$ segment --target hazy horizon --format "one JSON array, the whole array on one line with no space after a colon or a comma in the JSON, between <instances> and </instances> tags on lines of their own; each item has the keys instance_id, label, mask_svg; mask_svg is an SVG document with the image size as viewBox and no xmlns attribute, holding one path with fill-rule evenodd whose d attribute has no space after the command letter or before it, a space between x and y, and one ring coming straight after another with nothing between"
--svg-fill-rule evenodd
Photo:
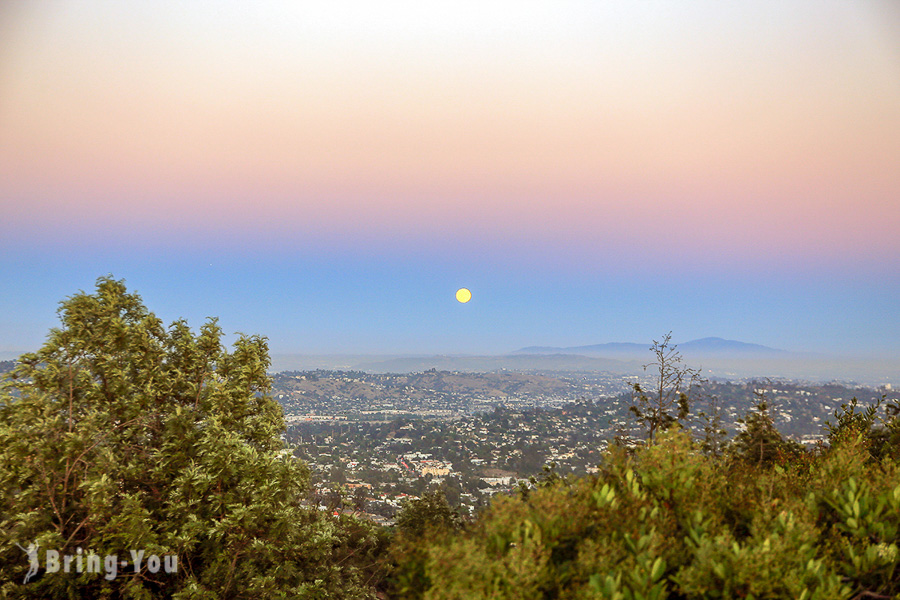
<instances>
[{"instance_id":1,"label":"hazy horizon","mask_svg":"<svg viewBox=\"0 0 900 600\"><path fill-rule=\"evenodd\" d=\"M900 169L900 7L890 1L604 2L387 3L87 2L64 0L52 3L6 2L0 15L0 354L37 348L56 321L57 303L108 274L123 279L165 323L184 317L194 329L215 315L225 331L266 335L274 354L499 354L532 345L563 346L652 341L672 329L676 342L715 336L787 350L841 356L900 357ZM460 304L453 295L460 286L472 290L472 302Z\"/></svg>"}]
</instances>

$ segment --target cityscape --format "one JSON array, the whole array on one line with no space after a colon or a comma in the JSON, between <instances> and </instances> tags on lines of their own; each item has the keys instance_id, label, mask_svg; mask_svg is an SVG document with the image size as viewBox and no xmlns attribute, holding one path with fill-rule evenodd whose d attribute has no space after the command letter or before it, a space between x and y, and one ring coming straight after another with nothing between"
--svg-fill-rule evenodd
<instances>
[{"instance_id":1,"label":"cityscape","mask_svg":"<svg viewBox=\"0 0 900 600\"><path fill-rule=\"evenodd\" d=\"M472 373L432 371L399 375L317 370L275 373L272 393L285 410L286 439L313 470L314 500L330 510L350 510L387 524L407 500L416 499L430 489L440 488L446 492L452 505L472 514L497 493L516 493L520 481L527 485L551 466L558 474L582 475L595 472L603 450L616 437L638 443L641 436L629 408L634 402L631 391L635 383L652 384L652 375L626 376L611 374L529 374L518 372ZM878 388L834 383L819 384L788 381L750 380L707 382L696 391L695 416L686 426L697 436L702 436L699 412L710 412L710 399L715 397L721 412L722 425L731 437L742 427L738 420L750 413L759 393L771 403L775 421L780 432L811 449L827 438L826 423L835 421L835 412L855 398L866 405L900 398L890 384Z\"/></svg>"}]
</instances>

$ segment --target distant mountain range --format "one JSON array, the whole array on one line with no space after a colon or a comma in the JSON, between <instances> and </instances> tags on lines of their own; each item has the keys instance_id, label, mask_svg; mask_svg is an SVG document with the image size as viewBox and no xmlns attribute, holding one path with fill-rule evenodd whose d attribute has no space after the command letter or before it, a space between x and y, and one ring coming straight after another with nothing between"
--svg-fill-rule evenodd
<instances>
[{"instance_id":1,"label":"distant mountain range","mask_svg":"<svg viewBox=\"0 0 900 600\"><path fill-rule=\"evenodd\" d=\"M319 369L359 370L371 373L411 373L431 370L464 372L523 371L550 373L599 373L641 375L645 373L644 366L654 361L650 343L617 342L569 347L533 346L500 355L329 355L323 356L301 355L273 355L272 371ZM709 337L676 344L676 348L683 356L685 366L702 370L704 376L730 379L768 377L782 377L817 381L850 380L879 385L890 382L898 385L898 361L893 358L853 358L787 351L751 343L714 337Z\"/></svg>"},{"instance_id":2,"label":"distant mountain range","mask_svg":"<svg viewBox=\"0 0 900 600\"><path fill-rule=\"evenodd\" d=\"M434 369L450 371L472 372L508 370L514 371L583 372L605 372L623 374L643 372L643 365L653 361L650 344L630 343L607 343L602 344L572 347L531 346L503 355L442 355L347 357L342 367L374 373L404 373L419 372ZM782 358L792 356L790 353L760 345L719 338L704 338L677 345L677 349L687 359L720 364L724 362ZM305 368L313 368L306 360Z\"/></svg>"},{"instance_id":3,"label":"distant mountain range","mask_svg":"<svg viewBox=\"0 0 900 600\"><path fill-rule=\"evenodd\" d=\"M767 358L783 357L791 353L761 345L714 337L707 337L675 345L685 356L715 356L732 358L739 357ZM625 342L616 342L600 344L570 347L531 346L514 351L512 355L548 355L563 354L614 358L618 360L626 360L643 359L649 357L650 345Z\"/></svg>"}]
</instances>

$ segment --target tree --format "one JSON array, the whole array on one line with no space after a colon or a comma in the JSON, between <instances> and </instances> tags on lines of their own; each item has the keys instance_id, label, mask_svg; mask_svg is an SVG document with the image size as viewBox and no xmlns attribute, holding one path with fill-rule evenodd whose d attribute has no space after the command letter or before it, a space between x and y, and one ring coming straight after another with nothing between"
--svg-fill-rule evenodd
<instances>
[{"instance_id":1,"label":"tree","mask_svg":"<svg viewBox=\"0 0 900 600\"><path fill-rule=\"evenodd\" d=\"M456 476L449 476L444 479L439 488L443 491L448 504L454 509L459 507L463 488L460 479Z\"/></svg>"},{"instance_id":2,"label":"tree","mask_svg":"<svg viewBox=\"0 0 900 600\"><path fill-rule=\"evenodd\" d=\"M184 321L176 321L167 329L120 280L99 278L95 294L78 293L62 302L58 312L61 322L37 353L23 355L5 383L0 415L0 595L15 597L236 598L282 595L350 598L367 596L356 563L331 560L351 543L362 556L373 542L345 532L317 510L303 507L302 498L310 474L279 439L285 425L280 406L269 396L268 353L265 337L240 335L231 352L224 350L217 320L209 319L195 336ZM127 566L106 565L100 573L78 572L74 564L54 572L51 553L86 560L89 555L129 560ZM21 585L30 565L16 545L37 544L39 567L36 577ZM151 556L171 558L163 570L149 560ZM130 552L145 553L139 569Z\"/></svg>"},{"instance_id":3,"label":"tree","mask_svg":"<svg viewBox=\"0 0 900 600\"><path fill-rule=\"evenodd\" d=\"M780 460L801 454L804 450L799 444L783 437L776 427L771 404L764 389L754 389L754 394L757 400L752 412L737 421L745 426L733 440L730 450L732 454L746 461L761 467L773 464Z\"/></svg>"},{"instance_id":4,"label":"tree","mask_svg":"<svg viewBox=\"0 0 900 600\"><path fill-rule=\"evenodd\" d=\"M860 435L866 442L870 456L873 460L880 460L885 457L900 455L900 404L895 400L888 401L885 394L878 401L863 408L856 397L851 398L850 403L843 403L840 408L834 411L835 422L826 421L827 440L830 446L839 445ZM878 411L883 405L886 418L879 416Z\"/></svg>"},{"instance_id":5,"label":"tree","mask_svg":"<svg viewBox=\"0 0 900 600\"><path fill-rule=\"evenodd\" d=\"M701 411L698 416L702 424L703 437L700 442L700 446L704 453L710 456L716 457L720 456L724 447L727 431L723 426L722 421L722 411L719 400L715 395L708 398L708 408L709 412Z\"/></svg>"},{"instance_id":6,"label":"tree","mask_svg":"<svg viewBox=\"0 0 900 600\"><path fill-rule=\"evenodd\" d=\"M391 575L391 597L402 598L421 598L422 591L428 588L429 582L426 572L429 555L428 546L448 539L462 528L462 520L458 513L451 508L442 489L436 489L416 499L405 502L396 520L397 534L392 541L390 552L394 559L395 567Z\"/></svg>"},{"instance_id":7,"label":"tree","mask_svg":"<svg viewBox=\"0 0 900 600\"><path fill-rule=\"evenodd\" d=\"M352 501L354 509L359 512L365 512L367 504L367 489L362 486L358 486L354 491Z\"/></svg>"},{"instance_id":8,"label":"tree","mask_svg":"<svg viewBox=\"0 0 900 600\"><path fill-rule=\"evenodd\" d=\"M397 518L397 529L408 536L417 537L424 535L430 530L451 531L459 529L462 523L459 514L450 507L443 489L439 488L425 494L421 498L407 501L401 510Z\"/></svg>"},{"instance_id":9,"label":"tree","mask_svg":"<svg viewBox=\"0 0 900 600\"><path fill-rule=\"evenodd\" d=\"M656 379L652 389L646 389L639 383L633 384L632 397L633 404L629 408L639 422L646 426L648 443L652 444L656 433L660 430L664 430L689 416L691 396L695 387L703 381L698 371L684 366L682 357L675 344L671 344L671 331L659 341L654 340L650 350L655 354L655 361L644 366L644 371L653 366Z\"/></svg>"}]
</instances>

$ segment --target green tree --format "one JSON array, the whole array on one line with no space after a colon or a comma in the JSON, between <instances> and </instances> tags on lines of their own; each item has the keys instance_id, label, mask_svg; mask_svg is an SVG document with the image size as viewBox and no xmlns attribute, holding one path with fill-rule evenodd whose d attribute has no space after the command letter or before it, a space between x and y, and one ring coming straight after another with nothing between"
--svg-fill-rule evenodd
<instances>
[{"instance_id":1,"label":"green tree","mask_svg":"<svg viewBox=\"0 0 900 600\"><path fill-rule=\"evenodd\" d=\"M60 303L60 323L37 353L23 355L5 381L0 414L0 596L54 598L91 597L154 598L368 597L357 562L345 558L373 553L379 542L372 531L341 528L334 520L301 504L309 477L308 469L280 441L285 422L279 405L269 395L267 342L264 337L240 335L229 353L221 344L221 328L210 318L195 336L184 321L176 321L167 329L120 280L99 278L95 294L78 293ZM109 578L109 568L96 573L46 569L48 551L63 556L114 555L129 562ZM40 569L26 585L22 583L30 566L20 548L37 544ZM149 556L177 556L175 572L152 571ZM142 566L137 568L129 552L145 552Z\"/></svg>"},{"instance_id":2,"label":"green tree","mask_svg":"<svg viewBox=\"0 0 900 600\"><path fill-rule=\"evenodd\" d=\"M684 366L682 357L675 344L671 344L671 331L659 341L654 340L650 350L654 353L655 361L643 367L645 371L652 367L655 374L655 381L652 387L646 389L638 383L634 384L632 392L632 404L629 409L646 428L648 442L652 444L658 431L667 429L674 424L688 418L693 391L702 381L699 371Z\"/></svg>"},{"instance_id":3,"label":"green tree","mask_svg":"<svg viewBox=\"0 0 900 600\"><path fill-rule=\"evenodd\" d=\"M719 400L716 396L710 396L708 400L708 411L701 411L698 415L699 419L702 424L702 428L703 436L700 441L700 446L704 453L714 457L719 457L724 449L727 432L723 425L722 416L722 411Z\"/></svg>"},{"instance_id":4,"label":"green tree","mask_svg":"<svg viewBox=\"0 0 900 600\"><path fill-rule=\"evenodd\" d=\"M896 461L900 461L900 401L895 399L886 402L883 406L887 417L882 419L882 425L875 433L876 443L882 455L890 457Z\"/></svg>"},{"instance_id":5,"label":"green tree","mask_svg":"<svg viewBox=\"0 0 900 600\"><path fill-rule=\"evenodd\" d=\"M755 388L754 393L757 400L752 411L743 418L738 419L738 423L743 424L743 430L738 433L732 442L730 450L733 455L760 467L773 464L785 458L793 457L803 453L803 448L797 443L783 437L776 427L771 404L764 390Z\"/></svg>"},{"instance_id":6,"label":"green tree","mask_svg":"<svg viewBox=\"0 0 900 600\"><path fill-rule=\"evenodd\" d=\"M366 510L368 493L366 488L362 486L355 488L353 495L353 499L352 500L354 509L359 512L363 512Z\"/></svg>"},{"instance_id":7,"label":"green tree","mask_svg":"<svg viewBox=\"0 0 900 600\"><path fill-rule=\"evenodd\" d=\"M900 404L895 400L888 400L884 394L876 403L864 407L860 406L857 398L853 397L848 403L843 403L840 408L834 411L835 422L826 421L827 440L830 446L839 445L860 436L866 443L870 457L874 460L880 460L886 457L900 458ZM883 407L884 417L880 416L879 409Z\"/></svg>"},{"instance_id":8,"label":"green tree","mask_svg":"<svg viewBox=\"0 0 900 600\"><path fill-rule=\"evenodd\" d=\"M436 489L416 499L406 502L397 517L397 533L392 541L391 550L395 566L391 576L391 597L400 598L421 598L423 592L431 584L427 574L428 550L431 545L439 545L461 529L462 520L458 513L451 508L442 489Z\"/></svg>"},{"instance_id":9,"label":"green tree","mask_svg":"<svg viewBox=\"0 0 900 600\"><path fill-rule=\"evenodd\" d=\"M427 534L429 530L452 531L459 529L462 524L459 514L450 507L443 489L439 488L425 494L421 498L407 501L397 517L397 527L400 532L411 537L420 537Z\"/></svg>"}]
</instances>

